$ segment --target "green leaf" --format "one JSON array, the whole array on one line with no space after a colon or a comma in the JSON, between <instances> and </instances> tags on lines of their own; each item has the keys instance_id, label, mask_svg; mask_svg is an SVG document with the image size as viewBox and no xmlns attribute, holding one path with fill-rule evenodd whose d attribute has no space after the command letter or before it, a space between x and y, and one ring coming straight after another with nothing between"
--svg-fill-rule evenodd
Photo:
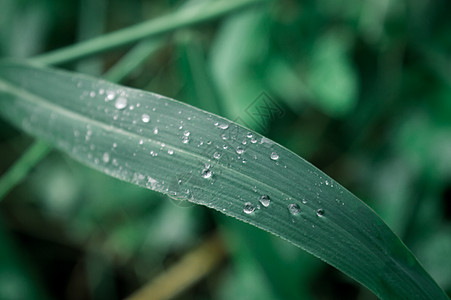
<instances>
[{"instance_id":1,"label":"green leaf","mask_svg":"<svg viewBox=\"0 0 451 300\"><path fill-rule=\"evenodd\" d=\"M280 236L334 266L366 286L382 299L448 299L444 293L424 270L413 255L398 238L371 209L335 181L295 154L267 138L220 117L159 95L125 87L84 75L12 62L0 63L0 115L31 135L44 139L78 160L116 178L167 194L175 198L201 204ZM260 200L262 196L269 196L269 201Z\"/></svg>"}]
</instances>

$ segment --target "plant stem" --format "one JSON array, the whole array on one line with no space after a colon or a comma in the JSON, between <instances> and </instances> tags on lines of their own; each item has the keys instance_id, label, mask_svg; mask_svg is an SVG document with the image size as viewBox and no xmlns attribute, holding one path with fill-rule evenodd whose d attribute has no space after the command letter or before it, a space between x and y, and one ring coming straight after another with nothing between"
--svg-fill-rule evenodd
<instances>
[{"instance_id":1,"label":"plant stem","mask_svg":"<svg viewBox=\"0 0 451 300\"><path fill-rule=\"evenodd\" d=\"M215 235L208 239L197 248L185 255L181 260L128 297L127 300L141 300L145 299L162 300L167 300L172 299L207 275L223 261L226 255L219 236Z\"/></svg>"},{"instance_id":2,"label":"plant stem","mask_svg":"<svg viewBox=\"0 0 451 300\"><path fill-rule=\"evenodd\" d=\"M135 42L141 39L161 34L185 27L193 25L226 15L252 6L256 4L265 3L267 0L235 0L227 1L223 0L221 1L214 1L205 5L200 10L198 7L190 8L179 11L126 28L83 42L47 53L36 57L30 60L35 63L47 65L55 65L67 62L106 51Z\"/></svg>"}]
</instances>

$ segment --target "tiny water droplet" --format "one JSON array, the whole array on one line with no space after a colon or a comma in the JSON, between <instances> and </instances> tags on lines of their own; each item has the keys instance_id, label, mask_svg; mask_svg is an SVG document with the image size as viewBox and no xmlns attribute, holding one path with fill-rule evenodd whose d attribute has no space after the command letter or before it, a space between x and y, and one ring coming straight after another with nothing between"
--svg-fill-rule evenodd
<instances>
[{"instance_id":1,"label":"tiny water droplet","mask_svg":"<svg viewBox=\"0 0 451 300\"><path fill-rule=\"evenodd\" d=\"M274 160L278 160L279 159L279 155L275 152L272 152L270 156L271 159Z\"/></svg>"},{"instance_id":2,"label":"tiny water droplet","mask_svg":"<svg viewBox=\"0 0 451 300\"><path fill-rule=\"evenodd\" d=\"M218 152L215 152L213 155L213 156L215 159L219 159L221 156L222 155Z\"/></svg>"},{"instance_id":3,"label":"tiny water droplet","mask_svg":"<svg viewBox=\"0 0 451 300\"><path fill-rule=\"evenodd\" d=\"M248 137L246 138L252 138L253 136L251 132L248 132L246 136Z\"/></svg>"},{"instance_id":4,"label":"tiny water droplet","mask_svg":"<svg viewBox=\"0 0 451 300\"><path fill-rule=\"evenodd\" d=\"M323 217L325 213L325 210L320 208L321 209L318 209L316 213L318 217Z\"/></svg>"},{"instance_id":5,"label":"tiny water droplet","mask_svg":"<svg viewBox=\"0 0 451 300\"><path fill-rule=\"evenodd\" d=\"M109 101L113 100L116 96L115 92L111 91L108 91L106 94L106 100Z\"/></svg>"},{"instance_id":6,"label":"tiny water droplet","mask_svg":"<svg viewBox=\"0 0 451 300\"><path fill-rule=\"evenodd\" d=\"M150 120L150 116L147 114L143 114L141 119L143 119L141 120L145 123L148 123Z\"/></svg>"},{"instance_id":7,"label":"tiny water droplet","mask_svg":"<svg viewBox=\"0 0 451 300\"><path fill-rule=\"evenodd\" d=\"M102 159L104 163L108 163L110 161L110 157L109 153L105 152L102 157Z\"/></svg>"},{"instance_id":8,"label":"tiny water droplet","mask_svg":"<svg viewBox=\"0 0 451 300\"><path fill-rule=\"evenodd\" d=\"M123 97L118 97L115 103L115 105L116 109L120 109L118 110L124 109L127 105L127 98Z\"/></svg>"},{"instance_id":9,"label":"tiny water droplet","mask_svg":"<svg viewBox=\"0 0 451 300\"><path fill-rule=\"evenodd\" d=\"M201 175L202 175L203 178L208 179L212 177L212 173L209 167L208 165L208 167L206 166L202 171Z\"/></svg>"},{"instance_id":10,"label":"tiny water droplet","mask_svg":"<svg viewBox=\"0 0 451 300\"><path fill-rule=\"evenodd\" d=\"M189 137L185 136L182 138L182 142L185 144L189 143Z\"/></svg>"},{"instance_id":11,"label":"tiny water droplet","mask_svg":"<svg viewBox=\"0 0 451 300\"><path fill-rule=\"evenodd\" d=\"M154 128L153 132L154 134L158 134L159 132L158 128Z\"/></svg>"},{"instance_id":12,"label":"tiny water droplet","mask_svg":"<svg viewBox=\"0 0 451 300\"><path fill-rule=\"evenodd\" d=\"M248 214L252 214L255 210L256 209L254 205L250 202L246 202L243 209L244 213Z\"/></svg>"},{"instance_id":13,"label":"tiny water droplet","mask_svg":"<svg viewBox=\"0 0 451 300\"><path fill-rule=\"evenodd\" d=\"M184 134L185 137L189 137L191 133L187 130L185 130L183 134Z\"/></svg>"},{"instance_id":14,"label":"tiny water droplet","mask_svg":"<svg viewBox=\"0 0 451 300\"><path fill-rule=\"evenodd\" d=\"M270 204L270 197L267 195L262 195L259 200L259 201L264 207L268 207Z\"/></svg>"},{"instance_id":15,"label":"tiny water droplet","mask_svg":"<svg viewBox=\"0 0 451 300\"><path fill-rule=\"evenodd\" d=\"M298 215L300 212L300 208L298 204L293 203L288 205L288 209L290 213L290 214L294 215Z\"/></svg>"},{"instance_id":16,"label":"tiny water droplet","mask_svg":"<svg viewBox=\"0 0 451 300\"><path fill-rule=\"evenodd\" d=\"M329 181L327 179L325 182L326 185L329 185Z\"/></svg>"},{"instance_id":17,"label":"tiny water droplet","mask_svg":"<svg viewBox=\"0 0 451 300\"><path fill-rule=\"evenodd\" d=\"M257 139L253 137L251 139L251 143L255 144L256 142L257 144Z\"/></svg>"},{"instance_id":18,"label":"tiny water droplet","mask_svg":"<svg viewBox=\"0 0 451 300\"><path fill-rule=\"evenodd\" d=\"M241 154L240 155L244 153L244 148L243 148L240 146L239 145L236 149L237 154Z\"/></svg>"},{"instance_id":19,"label":"tiny water droplet","mask_svg":"<svg viewBox=\"0 0 451 300\"><path fill-rule=\"evenodd\" d=\"M144 142L143 139L140 139L139 143L141 146Z\"/></svg>"},{"instance_id":20,"label":"tiny water droplet","mask_svg":"<svg viewBox=\"0 0 451 300\"><path fill-rule=\"evenodd\" d=\"M94 98L96 95L97 94L93 91L91 91L89 95L90 95L91 98Z\"/></svg>"},{"instance_id":21,"label":"tiny water droplet","mask_svg":"<svg viewBox=\"0 0 451 300\"><path fill-rule=\"evenodd\" d=\"M168 149L168 153L169 155L173 155L174 151L172 149Z\"/></svg>"}]
</instances>

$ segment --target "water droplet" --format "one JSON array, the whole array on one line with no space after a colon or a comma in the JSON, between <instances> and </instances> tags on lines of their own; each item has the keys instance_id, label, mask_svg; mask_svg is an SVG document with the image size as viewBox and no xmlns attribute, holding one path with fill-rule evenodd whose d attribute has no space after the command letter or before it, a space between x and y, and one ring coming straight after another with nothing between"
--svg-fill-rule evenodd
<instances>
[{"instance_id":1,"label":"water droplet","mask_svg":"<svg viewBox=\"0 0 451 300\"><path fill-rule=\"evenodd\" d=\"M250 202L246 202L243 209L244 213L248 214L252 214L255 210L256 209L254 205Z\"/></svg>"},{"instance_id":2,"label":"water droplet","mask_svg":"<svg viewBox=\"0 0 451 300\"><path fill-rule=\"evenodd\" d=\"M150 116L147 114L143 114L141 119L143 119L141 120L145 123L148 123L150 120Z\"/></svg>"},{"instance_id":3,"label":"water droplet","mask_svg":"<svg viewBox=\"0 0 451 300\"><path fill-rule=\"evenodd\" d=\"M127 105L127 98L123 97L119 97L119 99L118 97L115 103L115 107L120 110L125 108Z\"/></svg>"},{"instance_id":4,"label":"water droplet","mask_svg":"<svg viewBox=\"0 0 451 300\"><path fill-rule=\"evenodd\" d=\"M191 133L189 131L185 130L183 134L184 134L185 137L189 137Z\"/></svg>"},{"instance_id":5,"label":"water droplet","mask_svg":"<svg viewBox=\"0 0 451 300\"><path fill-rule=\"evenodd\" d=\"M212 173L209 167L208 165L208 167L206 166L202 171L201 175L202 175L203 178L208 179L212 177Z\"/></svg>"},{"instance_id":6,"label":"water droplet","mask_svg":"<svg viewBox=\"0 0 451 300\"><path fill-rule=\"evenodd\" d=\"M140 139L139 143L141 146L144 142L143 139Z\"/></svg>"},{"instance_id":7,"label":"water droplet","mask_svg":"<svg viewBox=\"0 0 451 300\"><path fill-rule=\"evenodd\" d=\"M113 148L116 148L117 147L117 143L113 143Z\"/></svg>"},{"instance_id":8,"label":"water droplet","mask_svg":"<svg viewBox=\"0 0 451 300\"><path fill-rule=\"evenodd\" d=\"M182 142L185 144L189 143L189 137L185 136L182 138Z\"/></svg>"},{"instance_id":9,"label":"water droplet","mask_svg":"<svg viewBox=\"0 0 451 300\"><path fill-rule=\"evenodd\" d=\"M259 200L259 201L264 207L268 207L270 204L270 197L267 195L262 195Z\"/></svg>"},{"instance_id":10,"label":"water droplet","mask_svg":"<svg viewBox=\"0 0 451 300\"><path fill-rule=\"evenodd\" d=\"M93 91L91 91L89 95L90 95L91 98L94 98L96 95L97 94Z\"/></svg>"},{"instance_id":11,"label":"water droplet","mask_svg":"<svg viewBox=\"0 0 451 300\"><path fill-rule=\"evenodd\" d=\"M237 154L241 154L240 155L244 153L244 148L243 148L240 146L239 145L236 149Z\"/></svg>"},{"instance_id":12,"label":"water droplet","mask_svg":"<svg viewBox=\"0 0 451 300\"><path fill-rule=\"evenodd\" d=\"M307 204L307 200L306 199L302 199L302 203L305 204Z\"/></svg>"},{"instance_id":13,"label":"water droplet","mask_svg":"<svg viewBox=\"0 0 451 300\"><path fill-rule=\"evenodd\" d=\"M158 128L154 128L153 132L154 134L158 134L159 132Z\"/></svg>"},{"instance_id":14,"label":"water droplet","mask_svg":"<svg viewBox=\"0 0 451 300\"><path fill-rule=\"evenodd\" d=\"M300 212L300 208L298 204L293 203L288 205L288 209L290 213L290 214L294 215L298 215Z\"/></svg>"},{"instance_id":15,"label":"water droplet","mask_svg":"<svg viewBox=\"0 0 451 300\"><path fill-rule=\"evenodd\" d=\"M168 149L168 153L169 155L173 155L174 151L172 149Z\"/></svg>"},{"instance_id":16,"label":"water droplet","mask_svg":"<svg viewBox=\"0 0 451 300\"><path fill-rule=\"evenodd\" d=\"M219 159L221 156L222 155L218 152L215 152L213 155L213 156L215 159Z\"/></svg>"},{"instance_id":17,"label":"water droplet","mask_svg":"<svg viewBox=\"0 0 451 300\"><path fill-rule=\"evenodd\" d=\"M229 125L225 123L221 124L216 125L220 128L220 129L225 130L229 128Z\"/></svg>"},{"instance_id":18,"label":"water droplet","mask_svg":"<svg viewBox=\"0 0 451 300\"><path fill-rule=\"evenodd\" d=\"M251 139L251 143L255 144L256 142L257 144L257 139L253 137Z\"/></svg>"},{"instance_id":19,"label":"water droplet","mask_svg":"<svg viewBox=\"0 0 451 300\"><path fill-rule=\"evenodd\" d=\"M108 163L110 161L110 157L109 153L105 152L102 157L102 159L104 163Z\"/></svg>"},{"instance_id":20,"label":"water droplet","mask_svg":"<svg viewBox=\"0 0 451 300\"><path fill-rule=\"evenodd\" d=\"M316 213L318 217L323 217L325 213L325 210L320 208L321 209L318 209Z\"/></svg>"},{"instance_id":21,"label":"water droplet","mask_svg":"<svg viewBox=\"0 0 451 300\"><path fill-rule=\"evenodd\" d=\"M106 98L105 100L109 101L113 100L116 96L115 92L111 91L108 91L106 94Z\"/></svg>"},{"instance_id":22,"label":"water droplet","mask_svg":"<svg viewBox=\"0 0 451 300\"><path fill-rule=\"evenodd\" d=\"M279 159L279 155L275 152L272 152L270 156L271 159L274 160L278 160Z\"/></svg>"},{"instance_id":23,"label":"water droplet","mask_svg":"<svg viewBox=\"0 0 451 300\"><path fill-rule=\"evenodd\" d=\"M253 136L251 132L248 132L246 136L248 137L246 138L252 138Z\"/></svg>"}]
</instances>

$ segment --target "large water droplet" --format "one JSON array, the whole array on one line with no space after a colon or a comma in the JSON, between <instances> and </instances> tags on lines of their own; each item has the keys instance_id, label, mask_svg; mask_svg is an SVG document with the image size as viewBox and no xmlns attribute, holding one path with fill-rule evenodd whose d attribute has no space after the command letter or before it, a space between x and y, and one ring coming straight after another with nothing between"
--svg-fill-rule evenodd
<instances>
[{"instance_id":1,"label":"large water droplet","mask_svg":"<svg viewBox=\"0 0 451 300\"><path fill-rule=\"evenodd\" d=\"M316 213L318 217L323 217L325 213L325 210L321 208L319 209L318 209Z\"/></svg>"},{"instance_id":2,"label":"large water droplet","mask_svg":"<svg viewBox=\"0 0 451 300\"><path fill-rule=\"evenodd\" d=\"M270 197L267 195L262 195L259 200L259 201L264 207L268 207L269 206L271 201L270 202Z\"/></svg>"},{"instance_id":3,"label":"large water droplet","mask_svg":"<svg viewBox=\"0 0 451 300\"><path fill-rule=\"evenodd\" d=\"M288 209L290 213L290 214L294 215L298 215L300 212L300 208L298 204L293 203L288 205Z\"/></svg>"},{"instance_id":4,"label":"large water droplet","mask_svg":"<svg viewBox=\"0 0 451 300\"><path fill-rule=\"evenodd\" d=\"M271 159L274 160L278 160L279 159L279 155L275 152L272 152L270 156Z\"/></svg>"},{"instance_id":5,"label":"large water droplet","mask_svg":"<svg viewBox=\"0 0 451 300\"><path fill-rule=\"evenodd\" d=\"M141 120L145 123L148 123L150 120L150 116L147 114L143 114L141 119L143 119Z\"/></svg>"},{"instance_id":6,"label":"large water droplet","mask_svg":"<svg viewBox=\"0 0 451 300\"><path fill-rule=\"evenodd\" d=\"M118 110L124 109L127 105L127 98L123 97L118 97L115 103L115 105L116 109L120 109Z\"/></svg>"},{"instance_id":7,"label":"large water droplet","mask_svg":"<svg viewBox=\"0 0 451 300\"><path fill-rule=\"evenodd\" d=\"M255 210L256 209L254 205L250 202L246 202L243 209L244 213L248 214L252 214Z\"/></svg>"},{"instance_id":8,"label":"large water droplet","mask_svg":"<svg viewBox=\"0 0 451 300\"><path fill-rule=\"evenodd\" d=\"M216 125L221 129L225 130L229 128L229 125L225 123L220 124Z\"/></svg>"}]
</instances>

